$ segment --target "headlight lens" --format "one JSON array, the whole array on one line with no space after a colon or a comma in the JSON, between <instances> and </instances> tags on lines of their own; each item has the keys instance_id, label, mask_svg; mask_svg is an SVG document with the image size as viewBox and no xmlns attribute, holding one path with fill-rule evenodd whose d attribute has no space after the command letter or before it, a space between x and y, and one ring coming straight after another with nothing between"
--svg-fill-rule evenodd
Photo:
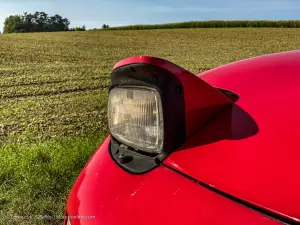
<instances>
[{"instance_id":1,"label":"headlight lens","mask_svg":"<svg viewBox=\"0 0 300 225\"><path fill-rule=\"evenodd\" d=\"M150 153L159 153L162 149L164 132L163 134L163 119L161 98L158 92L154 89L129 87L123 88L119 87L112 89L109 95L108 108L108 118L109 128L112 136L122 143L131 147Z\"/></svg>"}]
</instances>

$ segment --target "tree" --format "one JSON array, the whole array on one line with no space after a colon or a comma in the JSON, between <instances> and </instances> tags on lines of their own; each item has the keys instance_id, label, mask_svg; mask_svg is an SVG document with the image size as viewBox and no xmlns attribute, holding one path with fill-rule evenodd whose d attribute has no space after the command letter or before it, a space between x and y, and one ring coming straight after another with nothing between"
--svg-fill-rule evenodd
<instances>
[{"instance_id":1,"label":"tree","mask_svg":"<svg viewBox=\"0 0 300 225\"><path fill-rule=\"evenodd\" d=\"M80 27L70 28L69 31L86 31L86 28L84 24L82 27Z\"/></svg>"},{"instance_id":2,"label":"tree","mask_svg":"<svg viewBox=\"0 0 300 225\"><path fill-rule=\"evenodd\" d=\"M12 33L17 32L18 29L20 29L21 21L22 23L21 16L17 15L14 16L10 16L7 18L6 19L4 23L4 27L3 32L6 33Z\"/></svg>"},{"instance_id":3,"label":"tree","mask_svg":"<svg viewBox=\"0 0 300 225\"><path fill-rule=\"evenodd\" d=\"M48 14L47 14L44 12L35 12L35 14L33 16L32 21L34 25L34 31L39 32L44 31L49 29L47 22L48 22Z\"/></svg>"},{"instance_id":4,"label":"tree","mask_svg":"<svg viewBox=\"0 0 300 225\"><path fill-rule=\"evenodd\" d=\"M4 26L4 33L8 33L29 32L41 32L64 31L68 31L69 29L70 21L66 18L64 18L57 14L53 16L49 16L47 13L43 12L36 12L33 14L29 14L31 13L24 12L23 15L12 15L5 19Z\"/></svg>"},{"instance_id":5,"label":"tree","mask_svg":"<svg viewBox=\"0 0 300 225\"><path fill-rule=\"evenodd\" d=\"M104 29L109 28L109 25L103 24L102 28Z\"/></svg>"}]
</instances>

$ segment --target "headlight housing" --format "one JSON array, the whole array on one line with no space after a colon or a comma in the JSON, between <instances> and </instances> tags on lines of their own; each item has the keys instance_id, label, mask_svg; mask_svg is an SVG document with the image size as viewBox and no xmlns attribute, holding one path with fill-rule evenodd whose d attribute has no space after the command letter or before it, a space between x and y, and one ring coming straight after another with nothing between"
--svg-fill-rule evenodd
<instances>
[{"instance_id":1,"label":"headlight housing","mask_svg":"<svg viewBox=\"0 0 300 225\"><path fill-rule=\"evenodd\" d=\"M118 87L113 89L109 94L108 109L108 119L109 129L112 136L122 143L137 150L140 150L149 153L160 153L162 149L164 137L163 126L163 121L162 104L160 94L154 89L149 88L133 87Z\"/></svg>"},{"instance_id":2,"label":"headlight housing","mask_svg":"<svg viewBox=\"0 0 300 225\"><path fill-rule=\"evenodd\" d=\"M178 148L203 125L216 116L218 112L224 108L224 105L232 104L232 101L216 89L198 77L186 70L172 63L162 59L146 56L135 56L123 60L115 65L110 75L111 83L109 90L108 113L108 120L111 137L109 150L112 157L118 165L127 171L135 174L144 173L156 167L170 154Z\"/></svg>"}]
</instances>

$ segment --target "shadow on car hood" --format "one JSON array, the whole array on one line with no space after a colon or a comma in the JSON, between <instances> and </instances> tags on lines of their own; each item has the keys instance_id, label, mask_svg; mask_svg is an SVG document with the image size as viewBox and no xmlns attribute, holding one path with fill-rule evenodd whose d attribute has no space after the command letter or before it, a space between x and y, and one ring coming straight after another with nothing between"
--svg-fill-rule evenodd
<instances>
[{"instance_id":1,"label":"shadow on car hood","mask_svg":"<svg viewBox=\"0 0 300 225\"><path fill-rule=\"evenodd\" d=\"M225 111L207 125L201 129L182 146L165 160L164 164L173 168L216 189L274 213L279 214L296 222L300 220L300 182L299 178L300 164L300 58L300 50L265 56L242 61L217 68L199 75L203 79L213 86L230 90L238 94L240 98L232 108Z\"/></svg>"}]
</instances>

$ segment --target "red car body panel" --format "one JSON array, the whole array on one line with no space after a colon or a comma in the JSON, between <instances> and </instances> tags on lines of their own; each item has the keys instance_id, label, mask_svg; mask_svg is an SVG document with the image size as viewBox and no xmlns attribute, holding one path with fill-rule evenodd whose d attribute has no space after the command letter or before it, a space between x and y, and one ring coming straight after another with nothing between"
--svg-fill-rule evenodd
<instances>
[{"instance_id":1,"label":"red car body panel","mask_svg":"<svg viewBox=\"0 0 300 225\"><path fill-rule=\"evenodd\" d=\"M167 158L163 163L200 181L210 185L217 189L234 196L299 222L300 216L300 181L299 177L300 167L300 69L300 51L292 51L245 60L220 67L198 75L204 80L213 86L230 90L236 92L240 97L233 109L225 112L202 128L179 149Z\"/></svg>"},{"instance_id":2,"label":"red car body panel","mask_svg":"<svg viewBox=\"0 0 300 225\"><path fill-rule=\"evenodd\" d=\"M275 225L280 223L275 220L239 204L213 192L165 167L161 166L143 175L135 175L127 173L114 162L109 154L108 147L109 147L110 137L108 137L87 164L74 185L69 197L67 208L68 216L95 216L95 219L71 219L71 225L91 225L95 224L112 225L151 225L170 224L175 225L190 224L211 224L218 225L222 224L239 225L254 224Z\"/></svg>"}]
</instances>

